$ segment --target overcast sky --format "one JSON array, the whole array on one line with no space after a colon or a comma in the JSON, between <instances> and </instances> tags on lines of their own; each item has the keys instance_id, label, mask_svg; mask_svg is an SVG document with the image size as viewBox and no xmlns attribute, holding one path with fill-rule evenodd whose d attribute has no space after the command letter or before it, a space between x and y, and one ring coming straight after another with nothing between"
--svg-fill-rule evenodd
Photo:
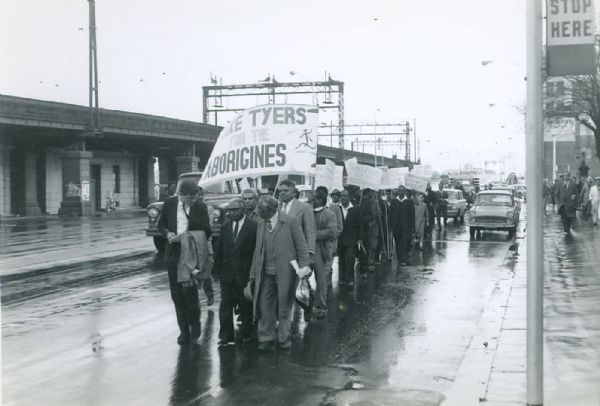
<instances>
[{"instance_id":1,"label":"overcast sky","mask_svg":"<svg viewBox=\"0 0 600 406\"><path fill-rule=\"evenodd\" d=\"M325 70L335 79L345 82L345 117L347 122L394 122L416 119L422 159L438 169L508 157L507 169L524 169L524 118L522 111L525 101L525 6L524 0L446 0L412 1L306 0L302 2L276 0L236 1L218 0L97 0L96 8L101 107L159 115L195 121L202 121L202 85L210 85L210 73L223 78L223 84L254 83L271 73L280 81L323 80ZM88 105L88 5L86 0L3 0L0 15L0 93L19 96ZM482 67L483 59L497 61ZM289 76L290 69L298 73L296 77Z\"/></svg>"}]
</instances>

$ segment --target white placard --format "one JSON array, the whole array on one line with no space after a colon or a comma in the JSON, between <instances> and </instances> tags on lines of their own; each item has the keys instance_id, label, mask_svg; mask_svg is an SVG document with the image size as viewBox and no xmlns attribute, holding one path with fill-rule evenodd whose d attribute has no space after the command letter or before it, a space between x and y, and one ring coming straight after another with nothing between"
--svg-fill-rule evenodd
<instances>
[{"instance_id":1,"label":"white placard","mask_svg":"<svg viewBox=\"0 0 600 406\"><path fill-rule=\"evenodd\" d=\"M325 186L329 191L333 190L333 186L335 177L335 171L336 167L335 163L326 158L325 165L316 165L315 180L314 187L321 186Z\"/></svg>"},{"instance_id":2,"label":"white placard","mask_svg":"<svg viewBox=\"0 0 600 406\"><path fill-rule=\"evenodd\" d=\"M354 158L345 161L345 165L347 174L346 185L355 185L364 188L369 188L375 190L379 190L380 188L383 172L378 168L373 167L366 165L358 164L356 158Z\"/></svg>"},{"instance_id":3,"label":"white placard","mask_svg":"<svg viewBox=\"0 0 600 406\"><path fill-rule=\"evenodd\" d=\"M332 190L334 189L343 190L344 185L343 182L343 175L344 167L342 166L335 166L335 168L334 181L332 186Z\"/></svg>"},{"instance_id":4,"label":"white placard","mask_svg":"<svg viewBox=\"0 0 600 406\"><path fill-rule=\"evenodd\" d=\"M214 147L199 184L203 186L243 177L254 177L278 174L296 174L314 176L316 163L318 128L318 109L313 106L284 104L269 104L248 109L242 112L223 129Z\"/></svg>"}]
</instances>

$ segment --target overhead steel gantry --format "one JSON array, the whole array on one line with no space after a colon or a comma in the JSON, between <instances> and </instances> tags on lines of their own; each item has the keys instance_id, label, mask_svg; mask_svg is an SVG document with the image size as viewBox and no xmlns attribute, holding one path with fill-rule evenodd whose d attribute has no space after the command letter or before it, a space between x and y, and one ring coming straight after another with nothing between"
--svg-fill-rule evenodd
<instances>
[{"instance_id":1,"label":"overhead steel gantry","mask_svg":"<svg viewBox=\"0 0 600 406\"><path fill-rule=\"evenodd\" d=\"M234 107L223 105L223 99L228 98L232 101L239 98L251 96L256 97L268 97L268 104L275 104L279 95L283 102L287 102L290 95L312 95L314 104L321 109L337 109L338 115L337 132L339 149L344 149L344 82L333 80L329 76L327 81L283 82L277 81L274 77L268 76L264 82L249 84L223 85L220 80L218 85L203 86L203 123L209 124L210 114L214 114L214 124L218 126L218 113L223 112L240 112L253 106L247 103L238 105ZM319 102L319 95L323 95L323 100ZM217 83L217 79L211 79L212 83Z\"/></svg>"},{"instance_id":2,"label":"overhead steel gantry","mask_svg":"<svg viewBox=\"0 0 600 406\"><path fill-rule=\"evenodd\" d=\"M345 127L359 128L358 132L344 132L346 136L354 137L365 136L371 136L376 138L373 140L356 140L351 143L353 151L355 146L364 145L372 145L381 146L382 144L393 145L405 145L405 160L411 161L411 134L414 130L411 126L409 121L404 121L399 123L368 123L346 124ZM390 136L399 136L399 140L384 140L381 138ZM320 133L319 137L329 137L330 135ZM329 125L322 125L321 128L327 128L332 127ZM364 127L367 131L365 132L361 131ZM381 131L376 130L381 127ZM418 160L415 156L415 162Z\"/></svg>"}]
</instances>

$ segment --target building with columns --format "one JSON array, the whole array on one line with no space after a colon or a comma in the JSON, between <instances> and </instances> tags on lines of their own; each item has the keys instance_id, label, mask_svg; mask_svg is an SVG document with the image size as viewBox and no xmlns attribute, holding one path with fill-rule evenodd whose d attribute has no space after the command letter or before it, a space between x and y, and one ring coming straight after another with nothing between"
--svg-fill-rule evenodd
<instances>
[{"instance_id":1,"label":"building with columns","mask_svg":"<svg viewBox=\"0 0 600 406\"><path fill-rule=\"evenodd\" d=\"M206 163L221 128L200 123L135 113L100 109L100 122L103 133L99 136L89 135L87 124L89 120L89 109L83 106L0 95L0 216L15 215L29 216L45 214L87 215L105 208L107 195L118 196L122 208L144 207L157 198L155 176L155 162L160 166L158 183L165 187L181 173L198 170L200 163Z\"/></svg>"},{"instance_id":2,"label":"building with columns","mask_svg":"<svg viewBox=\"0 0 600 406\"><path fill-rule=\"evenodd\" d=\"M0 216L33 216L45 214L89 215L106 208L106 196L118 196L121 208L145 207L167 192L169 184L176 182L179 174L203 169L221 130L218 126L151 115L104 109L99 110L101 136L93 135L88 129L90 110L85 106L0 95ZM373 165L375 157L371 154L318 145L317 162L323 164L327 158L341 166L346 159L355 157L360 164ZM390 167L410 166L410 162L388 157L378 157L378 165ZM267 175L264 181L272 181Z\"/></svg>"}]
</instances>

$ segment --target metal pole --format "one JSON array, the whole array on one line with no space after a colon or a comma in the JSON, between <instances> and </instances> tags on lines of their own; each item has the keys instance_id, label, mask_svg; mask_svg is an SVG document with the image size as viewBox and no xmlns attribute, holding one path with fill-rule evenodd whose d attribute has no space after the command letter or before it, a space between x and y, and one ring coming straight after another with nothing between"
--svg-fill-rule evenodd
<instances>
[{"instance_id":1,"label":"metal pole","mask_svg":"<svg viewBox=\"0 0 600 406\"><path fill-rule=\"evenodd\" d=\"M88 0L89 12L89 90L89 121L90 131L93 131L94 127L93 97L93 32L94 28L93 21L93 0Z\"/></svg>"},{"instance_id":2,"label":"metal pole","mask_svg":"<svg viewBox=\"0 0 600 406\"><path fill-rule=\"evenodd\" d=\"M552 170L553 178L552 176L553 182L556 181L557 172L556 163L556 136L553 136L553 157Z\"/></svg>"},{"instance_id":3,"label":"metal pole","mask_svg":"<svg viewBox=\"0 0 600 406\"><path fill-rule=\"evenodd\" d=\"M543 177L543 137L542 114L542 4L540 0L528 0L526 4L527 26L527 99L526 122L527 131L526 138L526 183L531 186L527 204L527 405L543 405L543 221L542 190L539 186L540 182Z\"/></svg>"}]
</instances>

